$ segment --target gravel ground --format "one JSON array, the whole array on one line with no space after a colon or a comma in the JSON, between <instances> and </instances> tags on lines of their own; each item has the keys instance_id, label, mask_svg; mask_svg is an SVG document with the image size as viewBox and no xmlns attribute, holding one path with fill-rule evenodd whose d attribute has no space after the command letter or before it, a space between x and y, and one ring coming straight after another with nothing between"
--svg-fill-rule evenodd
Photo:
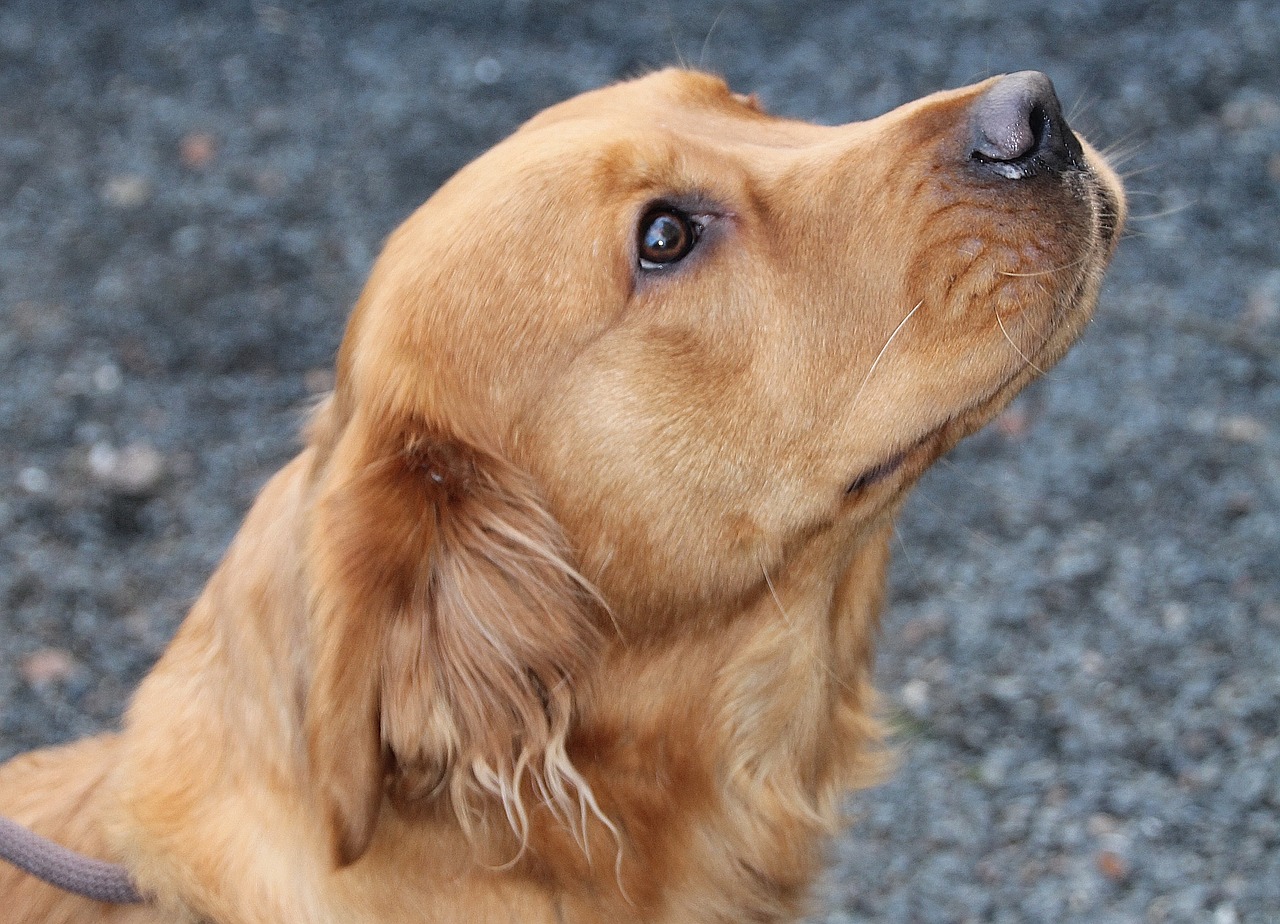
<instances>
[{"instance_id":1,"label":"gravel ground","mask_svg":"<svg viewBox=\"0 0 1280 924\"><path fill-rule=\"evenodd\" d=\"M899 731L900 769L892 782L850 800L855 825L834 848L815 922L1280 922L1280 232L1280 7L1275 3L995 2L833 3L561 3L253 5L5 0L0 5L0 757L109 727L224 548L260 483L295 451L299 414L325 387L344 318L382 237L453 170L543 106L591 86L681 59L720 71L778 111L832 123L870 116L923 93L1030 66L1051 73L1078 129L1126 154L1135 215L1092 329L1075 352L987 431L973 438L925 479L903 519L879 674Z\"/></svg>"}]
</instances>

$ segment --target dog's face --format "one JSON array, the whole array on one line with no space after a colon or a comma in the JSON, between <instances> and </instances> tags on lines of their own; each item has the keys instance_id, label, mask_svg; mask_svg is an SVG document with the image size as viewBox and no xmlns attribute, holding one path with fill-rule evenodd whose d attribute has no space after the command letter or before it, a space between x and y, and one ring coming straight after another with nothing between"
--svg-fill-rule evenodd
<instances>
[{"instance_id":1,"label":"dog's face","mask_svg":"<svg viewBox=\"0 0 1280 924\"><path fill-rule=\"evenodd\" d=\"M391 237L360 299L339 357L336 393L315 420L307 552L314 661L305 720L315 783L328 806L340 863L362 855L375 829L386 778L405 804L446 790L464 822L478 792L500 800L518 818L520 777L529 769L540 793L585 792L565 749L575 713L612 633L631 646L723 625L779 582L830 589L847 568L860 531L877 528L928 463L995 413L1025 382L1060 357L1087 319L1124 215L1119 182L1069 131L1046 79L1025 73L925 99L866 123L827 128L772 117L710 76L672 70L594 92L547 110L455 176Z\"/></svg>"},{"instance_id":2,"label":"dog's face","mask_svg":"<svg viewBox=\"0 0 1280 924\"><path fill-rule=\"evenodd\" d=\"M455 177L393 236L353 322L342 373L368 401L383 402L529 470L587 574L622 619L724 606L781 568L798 543L831 527L849 530L890 506L934 458L993 414L1031 377L1058 359L1084 326L1123 218L1119 184L1097 155L1068 138L1059 154L1070 163L1019 167L983 154L1011 102L990 98L995 81L926 98L869 122L827 128L774 117L707 75L669 71L581 96L544 112ZM1038 112L1055 133L1065 124Z\"/></svg>"}]
</instances>

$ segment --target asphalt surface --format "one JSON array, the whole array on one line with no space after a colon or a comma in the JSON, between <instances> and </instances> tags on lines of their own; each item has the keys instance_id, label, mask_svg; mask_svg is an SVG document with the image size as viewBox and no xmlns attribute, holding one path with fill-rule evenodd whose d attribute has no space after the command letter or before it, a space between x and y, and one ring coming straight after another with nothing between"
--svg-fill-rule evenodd
<instances>
[{"instance_id":1,"label":"asphalt surface","mask_svg":"<svg viewBox=\"0 0 1280 924\"><path fill-rule=\"evenodd\" d=\"M899 735L900 767L892 782L850 800L851 829L834 845L814 922L1280 922L1280 6L1273 2L1147 4L1127 2L712 3L278 4L0 2L0 757L110 727L226 545L259 485L294 452L300 412L325 388L345 315L384 236L451 172L543 106L598 84L680 60L717 70L779 112L833 123L871 116L929 91L1027 67L1050 73L1078 130L1124 155L1135 214L1092 327L1068 360L925 479L902 520L879 672Z\"/></svg>"}]
</instances>

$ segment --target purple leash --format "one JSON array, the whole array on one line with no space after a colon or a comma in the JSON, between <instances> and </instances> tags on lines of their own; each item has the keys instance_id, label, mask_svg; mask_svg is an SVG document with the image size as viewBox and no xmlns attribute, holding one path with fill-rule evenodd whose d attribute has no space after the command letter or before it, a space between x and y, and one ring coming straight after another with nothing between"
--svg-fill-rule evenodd
<instances>
[{"instance_id":1,"label":"purple leash","mask_svg":"<svg viewBox=\"0 0 1280 924\"><path fill-rule=\"evenodd\" d=\"M0 815L0 858L57 888L99 902L114 904L140 904L146 901L137 890L124 866L82 856L37 834Z\"/></svg>"}]
</instances>

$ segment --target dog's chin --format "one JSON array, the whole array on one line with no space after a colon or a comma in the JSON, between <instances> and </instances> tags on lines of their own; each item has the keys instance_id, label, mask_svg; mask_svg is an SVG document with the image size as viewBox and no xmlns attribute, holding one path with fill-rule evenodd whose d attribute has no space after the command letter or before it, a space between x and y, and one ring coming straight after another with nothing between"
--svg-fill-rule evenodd
<instances>
[{"instance_id":1,"label":"dog's chin","mask_svg":"<svg viewBox=\"0 0 1280 924\"><path fill-rule=\"evenodd\" d=\"M861 506L864 502L878 508L904 494L935 461L967 436L975 432L993 419L1032 381L1057 362L1069 349L1092 311L1092 299L1081 298L1065 313L1074 318L1074 324L1058 324L1039 349L989 393L951 414L939 424L905 445L886 452L882 460L859 473L848 482L844 490L847 505Z\"/></svg>"}]
</instances>

